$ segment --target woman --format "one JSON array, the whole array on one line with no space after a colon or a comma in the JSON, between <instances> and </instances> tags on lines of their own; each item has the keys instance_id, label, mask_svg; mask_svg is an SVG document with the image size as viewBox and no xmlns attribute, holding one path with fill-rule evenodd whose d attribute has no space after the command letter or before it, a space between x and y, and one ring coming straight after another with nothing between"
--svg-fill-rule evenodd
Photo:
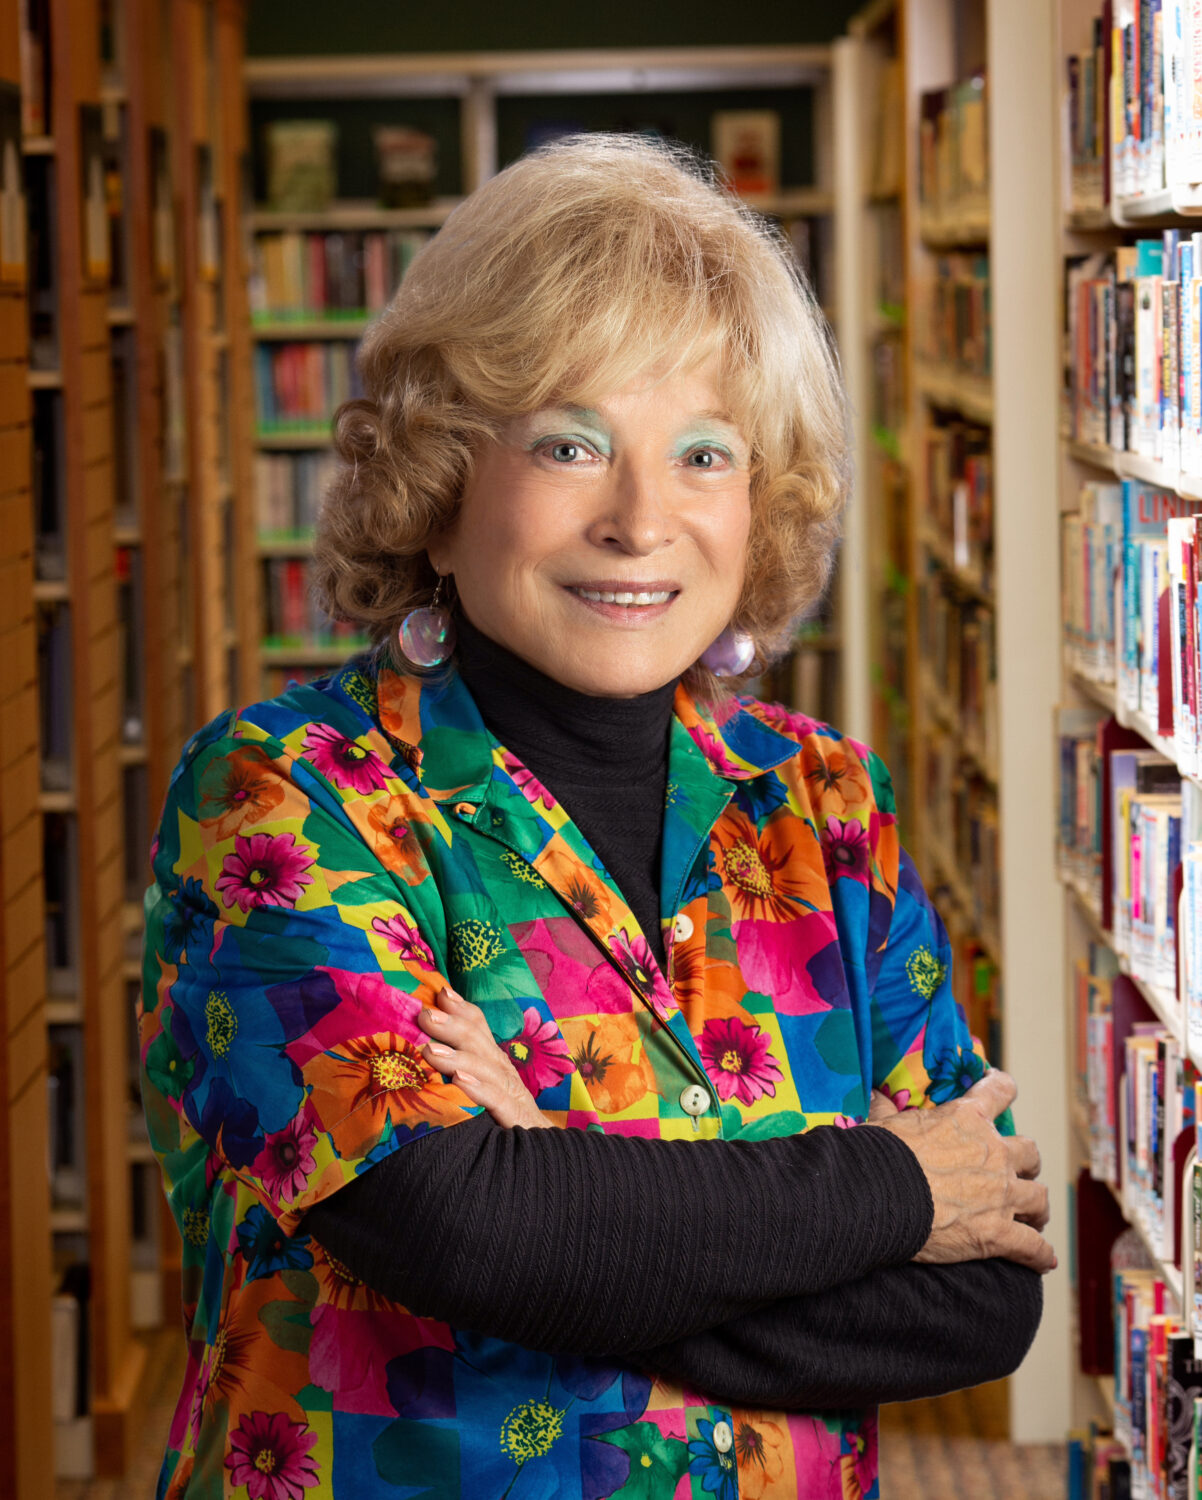
<instances>
[{"instance_id":1,"label":"woman","mask_svg":"<svg viewBox=\"0 0 1202 1500\"><path fill-rule=\"evenodd\" d=\"M1040 1317L1039 1273L1053 1264L1035 1146L994 1129L1015 1089L978 1059L950 992L947 939L897 838L888 774L871 752L820 723L730 692L778 651L826 578L847 473L843 405L821 323L777 239L685 159L636 139L587 137L549 148L504 171L452 214L364 343L365 400L342 410L337 435L345 467L323 513L317 559L328 608L369 628L378 647L331 677L222 718L194 737L173 780L155 851L142 1034L146 1110L184 1241L188 1368L159 1488L166 1495L329 1496L875 1495L875 1403L995 1377L1021 1359Z\"/></svg>"}]
</instances>

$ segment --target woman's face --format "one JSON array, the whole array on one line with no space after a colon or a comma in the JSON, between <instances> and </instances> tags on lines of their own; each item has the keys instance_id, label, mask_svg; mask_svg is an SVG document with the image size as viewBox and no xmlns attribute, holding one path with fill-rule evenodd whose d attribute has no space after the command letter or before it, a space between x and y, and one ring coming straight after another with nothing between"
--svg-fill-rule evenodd
<instances>
[{"instance_id":1,"label":"woman's face","mask_svg":"<svg viewBox=\"0 0 1202 1500\"><path fill-rule=\"evenodd\" d=\"M658 688L684 672L729 623L742 588L750 515L750 445L722 406L711 372L703 369L658 380L641 378L588 409L555 406L514 420L479 455L454 528L428 548L438 571L452 574L464 613L478 629L554 680L592 696L628 697Z\"/></svg>"}]
</instances>

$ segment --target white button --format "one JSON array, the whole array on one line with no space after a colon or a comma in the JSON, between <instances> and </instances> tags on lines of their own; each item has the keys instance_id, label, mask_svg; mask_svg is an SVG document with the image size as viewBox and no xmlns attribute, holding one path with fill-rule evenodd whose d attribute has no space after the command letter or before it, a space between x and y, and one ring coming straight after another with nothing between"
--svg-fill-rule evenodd
<instances>
[{"instance_id":1,"label":"white button","mask_svg":"<svg viewBox=\"0 0 1202 1500\"><path fill-rule=\"evenodd\" d=\"M694 931L694 924L688 915L682 912L676 916L673 926L673 932L674 940L678 942L685 942L691 937Z\"/></svg>"},{"instance_id":2,"label":"white button","mask_svg":"<svg viewBox=\"0 0 1202 1500\"><path fill-rule=\"evenodd\" d=\"M712 1432L712 1439L715 1449L720 1453L727 1453L733 1445L733 1435L730 1425L723 1420L714 1425Z\"/></svg>"},{"instance_id":3,"label":"white button","mask_svg":"<svg viewBox=\"0 0 1202 1500\"><path fill-rule=\"evenodd\" d=\"M683 1110L689 1115L695 1118L703 1114L710 1108L711 1100L709 1093L699 1085L691 1084L684 1089L680 1096L680 1103Z\"/></svg>"}]
</instances>

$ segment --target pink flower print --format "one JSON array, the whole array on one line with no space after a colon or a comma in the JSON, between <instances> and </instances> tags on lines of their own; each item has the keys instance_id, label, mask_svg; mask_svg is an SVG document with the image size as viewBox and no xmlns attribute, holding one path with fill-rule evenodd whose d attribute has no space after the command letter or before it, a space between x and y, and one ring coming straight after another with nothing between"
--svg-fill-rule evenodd
<instances>
[{"instance_id":1,"label":"pink flower print","mask_svg":"<svg viewBox=\"0 0 1202 1500\"><path fill-rule=\"evenodd\" d=\"M730 759L719 739L699 724L689 725L688 732L706 757L714 771L720 775L744 775L744 769Z\"/></svg>"},{"instance_id":2,"label":"pink flower print","mask_svg":"<svg viewBox=\"0 0 1202 1500\"><path fill-rule=\"evenodd\" d=\"M281 1130L267 1136L262 1150L254 1161L253 1169L262 1182L265 1190L275 1202L289 1204L303 1190L315 1166L313 1151L317 1139L316 1130L299 1114Z\"/></svg>"},{"instance_id":3,"label":"pink flower print","mask_svg":"<svg viewBox=\"0 0 1202 1500\"><path fill-rule=\"evenodd\" d=\"M235 835L235 850L225 857L221 874L215 883L227 907L237 904L243 912L262 906L292 906L303 896L305 887L312 883L312 877L307 872L315 862L305 845L298 845L293 833L276 834L257 833L248 837Z\"/></svg>"},{"instance_id":4,"label":"pink flower print","mask_svg":"<svg viewBox=\"0 0 1202 1500\"><path fill-rule=\"evenodd\" d=\"M510 751L503 751L501 758L503 767L526 799L533 805L541 803L548 811L557 805L552 795L530 771Z\"/></svg>"},{"instance_id":5,"label":"pink flower print","mask_svg":"<svg viewBox=\"0 0 1202 1500\"><path fill-rule=\"evenodd\" d=\"M353 739L348 738L329 725L315 724L308 727L302 751L315 769L339 788L365 794L384 787L387 780L387 769L377 754Z\"/></svg>"},{"instance_id":6,"label":"pink flower print","mask_svg":"<svg viewBox=\"0 0 1202 1500\"><path fill-rule=\"evenodd\" d=\"M862 824L853 819L845 822L833 815L828 818L821 835L822 852L828 880L833 883L838 878L851 878L867 883L870 860L870 847L868 835Z\"/></svg>"},{"instance_id":7,"label":"pink flower print","mask_svg":"<svg viewBox=\"0 0 1202 1500\"><path fill-rule=\"evenodd\" d=\"M889 1099L897 1111L901 1111L910 1107L911 1090L907 1088L894 1089L884 1082L877 1086L877 1091Z\"/></svg>"},{"instance_id":8,"label":"pink flower print","mask_svg":"<svg viewBox=\"0 0 1202 1500\"><path fill-rule=\"evenodd\" d=\"M432 970L437 965L432 952L416 928L409 923L403 914L399 913L390 918L375 917L371 925L374 931L385 938L389 950L404 960L415 961Z\"/></svg>"},{"instance_id":9,"label":"pink flower print","mask_svg":"<svg viewBox=\"0 0 1202 1500\"><path fill-rule=\"evenodd\" d=\"M775 1083L782 1077L781 1069L770 1053L770 1039L759 1026L748 1025L736 1017L707 1021L697 1045L708 1073L715 1083L721 1098L727 1100L735 1095L743 1105L752 1105L761 1095L775 1096Z\"/></svg>"},{"instance_id":10,"label":"pink flower print","mask_svg":"<svg viewBox=\"0 0 1202 1500\"><path fill-rule=\"evenodd\" d=\"M750 706L750 711L757 717L791 737L802 740L816 733L819 727L819 721L806 714L794 711L778 703L755 701Z\"/></svg>"},{"instance_id":11,"label":"pink flower print","mask_svg":"<svg viewBox=\"0 0 1202 1500\"><path fill-rule=\"evenodd\" d=\"M654 959L646 939L640 935L631 938L622 930L609 939L608 945L619 965L635 985L652 999L659 1007L668 1008L672 1005L672 997L665 980Z\"/></svg>"},{"instance_id":12,"label":"pink flower print","mask_svg":"<svg viewBox=\"0 0 1202 1500\"><path fill-rule=\"evenodd\" d=\"M309 1451L318 1441L318 1434L302 1423L292 1423L283 1412L258 1411L243 1416L238 1427L229 1437L230 1450L224 1464L231 1469L231 1483L235 1486L246 1485L249 1500L303 1500L303 1490L319 1484L319 1475Z\"/></svg>"},{"instance_id":13,"label":"pink flower print","mask_svg":"<svg viewBox=\"0 0 1202 1500\"><path fill-rule=\"evenodd\" d=\"M536 1008L530 1006L524 1011L522 1031L502 1044L515 1066L524 1084L532 1095L537 1096L544 1088L558 1084L564 1076L574 1071L567 1044L560 1034L555 1022L543 1020Z\"/></svg>"}]
</instances>

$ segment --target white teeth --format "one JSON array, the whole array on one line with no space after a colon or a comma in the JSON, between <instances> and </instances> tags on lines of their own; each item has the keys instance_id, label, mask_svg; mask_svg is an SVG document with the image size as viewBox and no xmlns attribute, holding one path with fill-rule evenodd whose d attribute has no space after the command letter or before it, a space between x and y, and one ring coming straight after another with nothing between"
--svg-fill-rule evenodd
<instances>
[{"instance_id":1,"label":"white teeth","mask_svg":"<svg viewBox=\"0 0 1202 1500\"><path fill-rule=\"evenodd\" d=\"M646 592L642 591L637 593L624 591L620 592L601 591L579 588L574 590L580 597L593 602L615 603L625 606L648 606L667 602L671 596L671 591Z\"/></svg>"}]
</instances>

